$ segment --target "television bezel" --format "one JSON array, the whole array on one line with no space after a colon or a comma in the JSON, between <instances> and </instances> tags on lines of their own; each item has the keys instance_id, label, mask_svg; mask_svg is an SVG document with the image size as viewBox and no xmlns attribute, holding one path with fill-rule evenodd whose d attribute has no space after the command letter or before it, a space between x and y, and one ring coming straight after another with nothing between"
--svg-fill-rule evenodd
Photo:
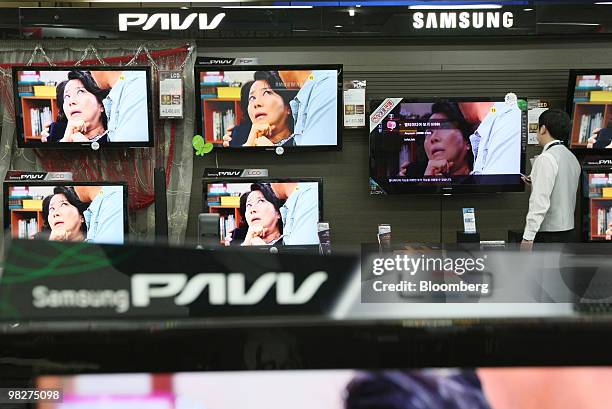
<instances>
[{"instance_id":1,"label":"television bezel","mask_svg":"<svg viewBox=\"0 0 612 409\"><path fill-rule=\"evenodd\" d=\"M525 192L525 184L520 175L518 175L520 183L516 184L465 184L443 185L433 183L430 185L417 185L409 183L400 183L394 184L395 188L390 192L374 180L384 193L376 194L370 191L370 196L382 196L404 194L439 195L487 193ZM495 98L490 97L426 97L416 98L396 97L402 99L400 103L424 103L447 102L504 102L504 97ZM521 110L522 115L521 124L521 173L525 174L528 119L526 110ZM375 146L371 131L368 135L369 143L369 181L372 182L375 177L374 172L376 163ZM384 99L393 97L387 97L382 99L373 99L369 100L369 116L376 110ZM368 118L368 130L369 128L369 117Z\"/></svg>"},{"instance_id":2,"label":"television bezel","mask_svg":"<svg viewBox=\"0 0 612 409\"><path fill-rule=\"evenodd\" d=\"M318 196L319 222L323 221L323 179L319 177L298 177L274 178L270 177L254 178L224 178L204 177L202 180L202 213L210 213L207 203L208 192L206 185L216 183L234 183L249 184L261 182L264 183L312 183L316 182L318 185ZM319 249L319 244L313 245L308 244L284 245L273 246L278 249L283 248L293 250L301 250L299 249L310 250ZM250 248L259 248L265 250L272 246L247 246ZM219 245L222 247L227 247Z\"/></svg>"},{"instance_id":3,"label":"television bezel","mask_svg":"<svg viewBox=\"0 0 612 409\"><path fill-rule=\"evenodd\" d=\"M3 182L3 208L4 226L5 234L9 234L9 237L13 237L12 234L10 220L10 212L8 205L9 196L8 194L10 186L69 186L123 186L123 242L127 241L129 231L128 216L128 183L123 181L115 182L101 182L103 181L93 182L89 181L83 182L63 180L49 181L44 181L12 180Z\"/></svg>"},{"instance_id":4,"label":"television bezel","mask_svg":"<svg viewBox=\"0 0 612 409\"><path fill-rule=\"evenodd\" d=\"M574 99L577 75L612 75L612 68L608 69L570 69L569 74L566 101L566 111L570 118L571 127L573 128ZM608 153L612 154L612 149L601 148L599 149L587 148L586 146L578 147L572 146L572 140L571 129L568 138L568 148L575 153L584 154L603 155Z\"/></svg>"},{"instance_id":5,"label":"television bezel","mask_svg":"<svg viewBox=\"0 0 612 409\"><path fill-rule=\"evenodd\" d=\"M285 152L294 151L341 151L343 143L342 133L343 125L343 64L281 65L214 65L196 64L194 68L195 95L196 129L198 134L203 136L204 132L200 80L200 73L207 71L273 71L296 70L307 70L311 71L320 70L335 70L337 73L337 138L335 145L307 145L283 147ZM219 144L213 144L213 150L217 152L226 151L236 152L263 151L270 151L275 152L278 146L252 147L224 147Z\"/></svg>"},{"instance_id":6,"label":"television bezel","mask_svg":"<svg viewBox=\"0 0 612 409\"><path fill-rule=\"evenodd\" d=\"M120 66L116 65L78 66L73 65L67 66L42 66L34 65L30 66L12 66L13 95L15 107L14 117L16 126L18 148L46 149L56 149L79 150L89 149L93 150L91 142L53 143L46 143L38 141L34 142L26 142L23 127L23 122L19 117L19 112L23 116L20 99L18 91L18 77L17 73L20 71L70 71L74 70L83 71L146 71L147 95L148 129L149 140L145 142L107 142L99 143L99 148L94 150L102 151L110 148L114 149L119 148L142 148L153 147L155 138L154 133L154 113L152 107L152 102L153 94L151 66Z\"/></svg>"}]
</instances>

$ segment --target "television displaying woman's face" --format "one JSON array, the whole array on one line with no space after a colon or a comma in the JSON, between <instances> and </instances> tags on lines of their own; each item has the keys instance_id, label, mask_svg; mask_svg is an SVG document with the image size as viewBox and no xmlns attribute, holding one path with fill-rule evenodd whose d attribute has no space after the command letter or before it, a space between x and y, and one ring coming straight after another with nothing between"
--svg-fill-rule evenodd
<instances>
[{"instance_id":1,"label":"television displaying woman's face","mask_svg":"<svg viewBox=\"0 0 612 409\"><path fill-rule=\"evenodd\" d=\"M248 115L253 123L260 122L265 122L269 124L278 126L284 123L290 112L281 96L273 90L267 82L262 80L256 80L253 84L249 93Z\"/></svg>"},{"instance_id":2,"label":"television displaying woman's face","mask_svg":"<svg viewBox=\"0 0 612 409\"><path fill-rule=\"evenodd\" d=\"M442 126L431 129L429 134L425 137L424 146L428 159L443 159L457 163L464 160L467 150L467 143L460 129L452 127L448 121L448 117L442 113L434 113L430 118L431 122L441 121Z\"/></svg>"},{"instance_id":3,"label":"television displaying woman's face","mask_svg":"<svg viewBox=\"0 0 612 409\"><path fill-rule=\"evenodd\" d=\"M246 218L249 226L258 225L264 226L268 231L272 231L276 228L278 220L280 216L272 203L266 200L261 191L252 191L247 198L246 207Z\"/></svg>"},{"instance_id":4,"label":"television displaying woman's face","mask_svg":"<svg viewBox=\"0 0 612 409\"><path fill-rule=\"evenodd\" d=\"M78 234L81 230L81 226L84 221L77 208L71 204L63 194L56 194L50 199L49 206L48 223L52 230L63 230L70 233L71 235Z\"/></svg>"},{"instance_id":5,"label":"television displaying woman's face","mask_svg":"<svg viewBox=\"0 0 612 409\"><path fill-rule=\"evenodd\" d=\"M101 111L103 113L103 107L102 105L93 94L86 90L81 81L77 79L69 80L64 89L64 97L63 110L69 120L82 120L94 126L100 122Z\"/></svg>"}]
</instances>

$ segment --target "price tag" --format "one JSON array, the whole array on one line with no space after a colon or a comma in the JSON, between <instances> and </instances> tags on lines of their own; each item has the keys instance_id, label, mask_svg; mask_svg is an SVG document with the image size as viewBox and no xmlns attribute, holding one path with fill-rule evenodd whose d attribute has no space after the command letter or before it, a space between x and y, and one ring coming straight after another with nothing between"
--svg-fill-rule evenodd
<instances>
[{"instance_id":1,"label":"price tag","mask_svg":"<svg viewBox=\"0 0 612 409\"><path fill-rule=\"evenodd\" d=\"M183 88L183 79L181 71L160 71L159 76L160 74L159 94L160 98L159 105L159 117L163 119L183 119L183 101L184 97Z\"/></svg>"},{"instance_id":2,"label":"price tag","mask_svg":"<svg viewBox=\"0 0 612 409\"><path fill-rule=\"evenodd\" d=\"M355 80L353 81L344 81L344 102L343 100L344 112L344 127L357 128L366 126L365 102L366 98L366 80Z\"/></svg>"},{"instance_id":3,"label":"price tag","mask_svg":"<svg viewBox=\"0 0 612 409\"><path fill-rule=\"evenodd\" d=\"M538 120L540 115L549 108L548 102L536 99L528 99L528 145L538 145L537 135L539 127L538 126Z\"/></svg>"}]
</instances>

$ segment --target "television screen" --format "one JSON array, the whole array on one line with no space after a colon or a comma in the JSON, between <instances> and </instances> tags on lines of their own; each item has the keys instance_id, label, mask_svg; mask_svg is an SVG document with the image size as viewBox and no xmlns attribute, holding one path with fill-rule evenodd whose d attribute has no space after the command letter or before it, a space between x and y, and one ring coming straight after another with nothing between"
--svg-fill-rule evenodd
<instances>
[{"instance_id":1,"label":"television screen","mask_svg":"<svg viewBox=\"0 0 612 409\"><path fill-rule=\"evenodd\" d=\"M198 130L205 140L220 148L249 149L302 148L338 149L341 145L341 112L342 66L254 66L196 67L195 73L196 83Z\"/></svg>"},{"instance_id":2,"label":"television screen","mask_svg":"<svg viewBox=\"0 0 612 409\"><path fill-rule=\"evenodd\" d=\"M13 82L16 122L18 130L18 143L20 147L51 148L75 148L107 146L122 147L142 147L153 146L153 131L151 103L150 74L150 67L113 67L105 66L87 67L83 66L67 67L29 67L13 67Z\"/></svg>"},{"instance_id":3,"label":"television screen","mask_svg":"<svg viewBox=\"0 0 612 409\"><path fill-rule=\"evenodd\" d=\"M38 182L32 183L4 182L4 223L13 238L67 241L85 241L106 244L122 244L127 230L127 184L120 182Z\"/></svg>"},{"instance_id":4,"label":"television screen","mask_svg":"<svg viewBox=\"0 0 612 409\"><path fill-rule=\"evenodd\" d=\"M607 168L583 169L583 234L586 241L612 241L612 168Z\"/></svg>"},{"instance_id":5,"label":"television screen","mask_svg":"<svg viewBox=\"0 0 612 409\"><path fill-rule=\"evenodd\" d=\"M383 101L371 101L370 130L370 185L372 194L417 193L453 193L507 191L521 191L525 188L520 176L524 171L526 140L526 115L517 104L479 98L412 100L397 98L388 98Z\"/></svg>"},{"instance_id":6,"label":"television screen","mask_svg":"<svg viewBox=\"0 0 612 409\"><path fill-rule=\"evenodd\" d=\"M40 389L62 389L64 400L60 403L39 403L37 408L58 409L137 409L234 409L239 408L264 409L360 409L369 408L392 409L557 409L561 408L600 409L609 407L609 386L612 382L612 367L491 367L487 368L435 368L400 370L288 370L264 371L149 373L129 374L92 374L64 376L41 376L36 379L36 387ZM279 355L267 350L270 360L273 364Z\"/></svg>"},{"instance_id":7,"label":"television screen","mask_svg":"<svg viewBox=\"0 0 612 409\"><path fill-rule=\"evenodd\" d=\"M571 70L568 87L567 110L571 117L572 123L570 145L571 149L592 149L597 150L612 149L612 69L604 70Z\"/></svg>"},{"instance_id":8,"label":"television screen","mask_svg":"<svg viewBox=\"0 0 612 409\"><path fill-rule=\"evenodd\" d=\"M321 181L317 179L244 179L227 180L215 179L204 180L203 192L204 204L204 212L220 214L220 237L223 245L254 246L302 246L319 245L318 224L322 216L322 196Z\"/></svg>"}]
</instances>

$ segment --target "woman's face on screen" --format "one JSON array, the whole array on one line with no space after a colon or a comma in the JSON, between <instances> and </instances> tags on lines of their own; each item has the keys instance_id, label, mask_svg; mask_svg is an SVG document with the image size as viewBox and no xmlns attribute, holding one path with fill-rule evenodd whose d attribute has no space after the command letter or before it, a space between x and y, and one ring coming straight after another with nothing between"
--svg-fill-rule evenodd
<instances>
[{"instance_id":1,"label":"woman's face on screen","mask_svg":"<svg viewBox=\"0 0 612 409\"><path fill-rule=\"evenodd\" d=\"M69 237L80 234L82 222L84 222L83 218L76 207L69 203L64 194L56 194L50 199L49 206L48 223L52 230L63 230L69 232Z\"/></svg>"},{"instance_id":2,"label":"woman's face on screen","mask_svg":"<svg viewBox=\"0 0 612 409\"><path fill-rule=\"evenodd\" d=\"M272 203L265 199L264 195L259 191L253 191L247 196L246 207L246 218L249 226L258 225L264 226L268 232L271 232L277 230L277 223L280 217L276 209Z\"/></svg>"},{"instance_id":3,"label":"woman's face on screen","mask_svg":"<svg viewBox=\"0 0 612 409\"><path fill-rule=\"evenodd\" d=\"M284 101L280 95L274 91L266 81L258 80L252 84L249 94L248 114L253 123L259 122L263 122L283 128L287 121L290 111L289 107L285 105ZM282 130L276 129L275 132Z\"/></svg>"},{"instance_id":4,"label":"woman's face on screen","mask_svg":"<svg viewBox=\"0 0 612 409\"><path fill-rule=\"evenodd\" d=\"M91 128L101 124L101 114L104 110L102 105L93 94L85 89L81 81L77 79L69 80L65 87L63 109L68 120L82 120L89 123Z\"/></svg>"},{"instance_id":5,"label":"woman's face on screen","mask_svg":"<svg viewBox=\"0 0 612 409\"><path fill-rule=\"evenodd\" d=\"M428 134L425 139L424 146L428 159L443 159L454 162L459 165L464 160L468 149L467 141L465 140L461 131L448 122L448 117L442 113L434 113L428 121L433 122L440 121L441 127L431 127Z\"/></svg>"}]
</instances>

